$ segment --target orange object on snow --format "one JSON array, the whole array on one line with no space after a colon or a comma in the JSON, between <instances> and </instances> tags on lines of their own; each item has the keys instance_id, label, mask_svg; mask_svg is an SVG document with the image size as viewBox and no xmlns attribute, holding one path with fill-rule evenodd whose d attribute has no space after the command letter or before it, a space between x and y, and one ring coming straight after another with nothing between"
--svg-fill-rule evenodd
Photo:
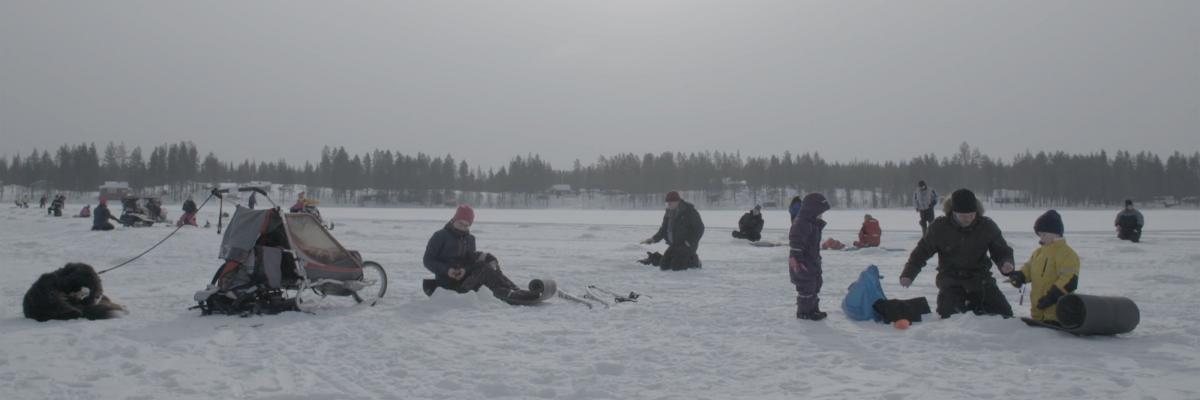
<instances>
[{"instance_id":1,"label":"orange object on snow","mask_svg":"<svg viewBox=\"0 0 1200 400\"><path fill-rule=\"evenodd\" d=\"M895 328L900 330L904 330L910 327L911 324L909 320L905 319L901 319L894 322L894 326Z\"/></svg>"},{"instance_id":2,"label":"orange object on snow","mask_svg":"<svg viewBox=\"0 0 1200 400\"><path fill-rule=\"evenodd\" d=\"M858 235L859 239L854 244L854 246L859 248L870 247L876 247L880 246L882 231L878 221L869 215L866 215L865 219Z\"/></svg>"},{"instance_id":3,"label":"orange object on snow","mask_svg":"<svg viewBox=\"0 0 1200 400\"><path fill-rule=\"evenodd\" d=\"M837 240L829 237L826 241L821 244L821 250L843 250L846 246L845 244Z\"/></svg>"}]
</instances>

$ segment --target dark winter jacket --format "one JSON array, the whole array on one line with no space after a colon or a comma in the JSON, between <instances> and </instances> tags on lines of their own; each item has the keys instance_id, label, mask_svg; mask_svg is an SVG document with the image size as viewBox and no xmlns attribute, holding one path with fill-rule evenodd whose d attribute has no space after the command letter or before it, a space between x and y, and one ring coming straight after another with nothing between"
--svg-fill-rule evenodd
<instances>
[{"instance_id":1,"label":"dark winter jacket","mask_svg":"<svg viewBox=\"0 0 1200 400\"><path fill-rule=\"evenodd\" d=\"M827 223L817 217L831 208L824 196L818 193L813 193L805 197L789 232L790 257L806 265L820 265L821 260L820 251L821 232Z\"/></svg>"},{"instance_id":2,"label":"dark winter jacket","mask_svg":"<svg viewBox=\"0 0 1200 400\"><path fill-rule=\"evenodd\" d=\"M752 212L748 212L740 218L738 225L739 225L739 231L746 234L753 234L760 235L764 225L764 221L761 214L756 215Z\"/></svg>"},{"instance_id":3,"label":"dark winter jacket","mask_svg":"<svg viewBox=\"0 0 1200 400\"><path fill-rule=\"evenodd\" d=\"M198 212L198 208L196 204L193 200L189 199L183 203L183 211L189 214Z\"/></svg>"},{"instance_id":4,"label":"dark winter jacket","mask_svg":"<svg viewBox=\"0 0 1200 400\"><path fill-rule=\"evenodd\" d=\"M424 266L431 272L435 274L435 279L440 287L454 287L458 284L446 274L448 270L455 267L465 268L472 264L471 258L476 255L475 237L470 233L458 231L448 222L444 228L434 233L428 243L423 259Z\"/></svg>"},{"instance_id":5,"label":"dark winter jacket","mask_svg":"<svg viewBox=\"0 0 1200 400\"><path fill-rule=\"evenodd\" d=\"M99 228L107 225L107 220L111 219L116 220L112 215L106 204L101 203L92 211L93 221L93 228Z\"/></svg>"},{"instance_id":6,"label":"dark winter jacket","mask_svg":"<svg viewBox=\"0 0 1200 400\"><path fill-rule=\"evenodd\" d=\"M1119 212L1114 222L1114 225L1119 227L1133 229L1141 229L1144 225L1144 217L1138 210L1133 209L1131 210L1123 210Z\"/></svg>"},{"instance_id":7,"label":"dark winter jacket","mask_svg":"<svg viewBox=\"0 0 1200 400\"><path fill-rule=\"evenodd\" d=\"M997 224L983 214L982 203L978 207L978 215L970 226L960 226L949 210L949 201L947 201L945 215L937 217L930 225L927 234L922 237L912 252L901 274L902 278L915 278L933 255L938 255L938 271L957 277L988 275L993 262L997 265L1013 262L1013 250L1006 242Z\"/></svg>"},{"instance_id":8,"label":"dark winter jacket","mask_svg":"<svg viewBox=\"0 0 1200 400\"><path fill-rule=\"evenodd\" d=\"M665 239L668 245L686 244L693 248L697 246L704 232L705 227L698 212L692 204L681 200L676 210L667 210L664 215L662 224L659 230L652 238L653 243Z\"/></svg>"}]
</instances>

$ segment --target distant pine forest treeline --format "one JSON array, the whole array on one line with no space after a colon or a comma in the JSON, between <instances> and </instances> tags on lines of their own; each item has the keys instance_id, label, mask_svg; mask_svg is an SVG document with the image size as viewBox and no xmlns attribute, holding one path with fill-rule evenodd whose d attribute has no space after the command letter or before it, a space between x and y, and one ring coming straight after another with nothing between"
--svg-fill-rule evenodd
<instances>
[{"instance_id":1,"label":"distant pine forest treeline","mask_svg":"<svg viewBox=\"0 0 1200 400\"><path fill-rule=\"evenodd\" d=\"M153 147L147 155L141 148L109 143L99 150L95 144L63 145L54 152L34 150L29 155L0 158L0 183L44 190L92 192L105 181L124 181L137 188L195 188L216 183L262 181L327 189L339 201L360 202L365 193L376 203L423 203L435 205L455 192L504 193L543 196L553 185L567 184L573 189L651 199L669 190L709 193L709 200L728 192L771 193L767 198L776 199L807 191L869 193L870 204L880 207L907 206L916 182L923 179L945 196L954 188L967 187L996 202L1018 202L1033 205L1094 206L1118 204L1125 199L1194 205L1200 193L1200 152L1160 155L1144 152L1070 154L1063 152L1025 152L1007 162L987 155L963 142L956 153L943 156L929 154L898 162L828 162L815 152L752 156L724 152L636 154L628 153L602 157L587 166L578 160L567 169L556 169L537 155L516 156L504 167L485 170L449 155L437 156L378 150L363 154L351 154L341 147L324 147L317 163L292 164L286 160L268 161L257 160L227 161L210 152L203 156L191 141Z\"/></svg>"}]
</instances>

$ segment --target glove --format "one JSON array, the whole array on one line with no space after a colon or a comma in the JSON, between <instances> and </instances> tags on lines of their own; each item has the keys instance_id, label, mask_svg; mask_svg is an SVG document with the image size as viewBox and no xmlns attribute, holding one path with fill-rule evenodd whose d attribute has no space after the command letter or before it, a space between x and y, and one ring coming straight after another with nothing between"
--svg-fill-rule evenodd
<instances>
[{"instance_id":1,"label":"glove","mask_svg":"<svg viewBox=\"0 0 1200 400\"><path fill-rule=\"evenodd\" d=\"M901 286L906 288L910 286L912 283L912 278L905 277L901 277L899 281L900 281Z\"/></svg>"},{"instance_id":2,"label":"glove","mask_svg":"<svg viewBox=\"0 0 1200 400\"><path fill-rule=\"evenodd\" d=\"M1025 277L1023 273L1019 271L1011 272L1008 277L1009 281L1014 287L1019 288L1023 286L1026 281Z\"/></svg>"},{"instance_id":3,"label":"glove","mask_svg":"<svg viewBox=\"0 0 1200 400\"><path fill-rule=\"evenodd\" d=\"M1056 286L1052 286L1045 296L1040 299L1036 305L1038 309L1045 309L1049 307L1054 306L1060 298L1064 293Z\"/></svg>"},{"instance_id":4,"label":"glove","mask_svg":"<svg viewBox=\"0 0 1200 400\"><path fill-rule=\"evenodd\" d=\"M648 238L641 241L640 244L647 245L654 243L654 242L653 238Z\"/></svg>"}]
</instances>

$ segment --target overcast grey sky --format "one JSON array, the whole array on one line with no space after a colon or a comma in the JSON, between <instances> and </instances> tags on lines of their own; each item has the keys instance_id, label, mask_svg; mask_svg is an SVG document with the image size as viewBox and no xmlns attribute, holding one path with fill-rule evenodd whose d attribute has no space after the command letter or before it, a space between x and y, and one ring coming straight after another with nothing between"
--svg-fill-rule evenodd
<instances>
[{"instance_id":1,"label":"overcast grey sky","mask_svg":"<svg viewBox=\"0 0 1200 400\"><path fill-rule=\"evenodd\" d=\"M1189 151L1200 151L1200 1L876 1L872 2L674 1L178 2L58 2L5 0L0 7L0 157L79 141L116 141L145 146L188 139L224 158L301 161L316 159L321 145L343 145L355 153L382 147L408 153L450 154L484 166L500 165L516 154L539 153L561 168L618 152L739 150L744 154L818 151L829 160L901 160L930 151L949 156L963 140L1006 159L1026 149Z\"/></svg>"}]
</instances>

